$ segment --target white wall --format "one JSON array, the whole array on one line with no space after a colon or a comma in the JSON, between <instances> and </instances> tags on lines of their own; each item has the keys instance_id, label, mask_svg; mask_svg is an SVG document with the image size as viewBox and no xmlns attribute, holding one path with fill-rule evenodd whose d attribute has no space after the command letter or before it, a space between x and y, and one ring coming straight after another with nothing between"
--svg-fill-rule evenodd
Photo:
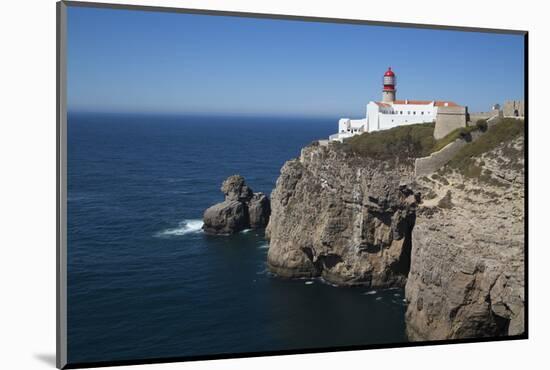
<instances>
[{"instance_id":1,"label":"white wall","mask_svg":"<svg viewBox=\"0 0 550 370\"><path fill-rule=\"evenodd\" d=\"M339 120L338 125L338 133L348 133L363 132L364 129L366 129L366 123L367 123L366 119L353 120L348 118L343 118Z\"/></svg>"},{"instance_id":2,"label":"white wall","mask_svg":"<svg viewBox=\"0 0 550 370\"><path fill-rule=\"evenodd\" d=\"M0 279L2 283L1 328L2 368L11 370L26 369L52 369L55 344L55 0L5 1L2 9L0 26L4 53L14 57L2 59L2 83L3 119L0 154L3 179L0 190L2 209L0 220L2 226ZM451 11L438 0L394 0L390 6L371 6L366 2L351 0L329 1L307 0L142 0L109 0L109 2L242 11L435 24L524 29L530 29L529 67L531 76L537 76L537 82L529 84L530 177L529 284L530 339L526 341L500 342L316 354L125 367L125 369L192 370L274 370L298 368L335 369L364 367L448 370L541 368L547 359L550 318L546 311L550 305L548 264L550 253L547 243L547 211L550 207L547 186L550 181L550 173L547 169L549 126L543 123L548 120L546 87L550 85L550 74L544 72L550 64L550 50L547 46L550 31L545 2L526 0L520 4L503 2L499 0L463 0ZM24 81L32 81L31 89Z\"/></svg>"},{"instance_id":3,"label":"white wall","mask_svg":"<svg viewBox=\"0 0 550 370\"><path fill-rule=\"evenodd\" d=\"M348 132L348 130L350 127L350 119L348 118L343 118L339 120L338 125L338 133L343 133Z\"/></svg>"},{"instance_id":4,"label":"white wall","mask_svg":"<svg viewBox=\"0 0 550 370\"><path fill-rule=\"evenodd\" d=\"M370 102L367 106L367 110L368 128L369 132L387 129L403 125L411 124L432 122L436 119L437 107L430 105L395 104L394 104L389 107L380 106L373 102Z\"/></svg>"}]
</instances>

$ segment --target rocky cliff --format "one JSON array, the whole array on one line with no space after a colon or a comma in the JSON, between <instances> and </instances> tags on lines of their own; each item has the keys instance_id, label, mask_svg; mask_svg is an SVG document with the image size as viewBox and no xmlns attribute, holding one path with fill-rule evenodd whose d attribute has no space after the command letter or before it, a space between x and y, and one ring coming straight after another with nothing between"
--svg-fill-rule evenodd
<instances>
[{"instance_id":1,"label":"rocky cliff","mask_svg":"<svg viewBox=\"0 0 550 370\"><path fill-rule=\"evenodd\" d=\"M407 309L406 318L408 337L412 340L430 340L522 334L524 330L524 185L523 135L513 140L505 143L492 150L474 158L472 165L480 175L473 178L464 175L457 171L447 171L418 179L416 187L423 193L423 202L418 208L415 227L412 233L412 251L411 266L406 288Z\"/></svg>"},{"instance_id":2,"label":"rocky cliff","mask_svg":"<svg viewBox=\"0 0 550 370\"><path fill-rule=\"evenodd\" d=\"M467 156L467 167L451 163L439 173L415 179L412 161L394 158L376 159L355 153L345 144L311 145L303 149L299 158L289 161L284 165L271 198L272 213L266 234L270 241L267 263L270 270L281 277L320 277L335 285L361 285L371 287L406 287L407 312L406 317L408 335L411 340L429 340L523 334L524 269L523 248L524 229L523 136L517 136L496 146L494 136L488 151Z\"/></svg>"},{"instance_id":3,"label":"rocky cliff","mask_svg":"<svg viewBox=\"0 0 550 370\"><path fill-rule=\"evenodd\" d=\"M299 158L287 162L283 167L271 200L272 213L266 234L270 239L267 265L271 271L282 277L308 277L321 276L328 282L339 285L364 285L376 287L404 286L409 269L411 233L415 220L415 211L419 198L409 186L413 173L413 165L408 162L398 163L365 158L331 146L312 145L303 149Z\"/></svg>"}]
</instances>

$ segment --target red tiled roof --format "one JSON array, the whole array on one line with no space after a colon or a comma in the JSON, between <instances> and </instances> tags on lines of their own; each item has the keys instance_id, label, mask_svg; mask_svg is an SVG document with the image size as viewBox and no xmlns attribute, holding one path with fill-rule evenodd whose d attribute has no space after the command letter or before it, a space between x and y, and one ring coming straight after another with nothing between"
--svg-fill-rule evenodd
<instances>
[{"instance_id":1,"label":"red tiled roof","mask_svg":"<svg viewBox=\"0 0 550 370\"><path fill-rule=\"evenodd\" d=\"M390 105L390 104L382 102L375 102L378 106L387 107L391 106Z\"/></svg>"}]
</instances>

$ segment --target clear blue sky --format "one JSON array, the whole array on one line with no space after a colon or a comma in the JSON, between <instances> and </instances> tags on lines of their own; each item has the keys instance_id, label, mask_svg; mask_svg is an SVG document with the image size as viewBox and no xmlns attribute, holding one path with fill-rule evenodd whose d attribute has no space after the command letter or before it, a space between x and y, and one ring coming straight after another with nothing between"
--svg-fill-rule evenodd
<instances>
[{"instance_id":1,"label":"clear blue sky","mask_svg":"<svg viewBox=\"0 0 550 370\"><path fill-rule=\"evenodd\" d=\"M259 19L121 10L68 7L68 108L72 111L192 113L332 116L361 117L369 100L380 100L382 74L391 65L398 78L397 95L399 99L451 100L469 107L470 111L487 110L494 103L510 99L522 99L524 82L523 36L465 32Z\"/></svg>"}]
</instances>

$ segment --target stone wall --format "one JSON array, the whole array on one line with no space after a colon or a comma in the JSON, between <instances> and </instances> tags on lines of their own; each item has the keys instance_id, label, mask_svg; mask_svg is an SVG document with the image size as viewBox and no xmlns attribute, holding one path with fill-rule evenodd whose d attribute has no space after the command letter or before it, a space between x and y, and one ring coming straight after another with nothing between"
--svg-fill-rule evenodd
<instances>
[{"instance_id":1,"label":"stone wall","mask_svg":"<svg viewBox=\"0 0 550 370\"><path fill-rule=\"evenodd\" d=\"M524 101L522 100L514 100L512 101L506 101L503 108L503 112L504 116L509 116L524 117L525 115L525 110Z\"/></svg>"},{"instance_id":2,"label":"stone wall","mask_svg":"<svg viewBox=\"0 0 550 370\"><path fill-rule=\"evenodd\" d=\"M436 171L452 159L458 151L468 143L468 141L461 139L457 139L440 150L431 154L430 156L415 159L415 176L418 177L428 175ZM475 131L471 133L471 141L477 140L483 133L479 131Z\"/></svg>"},{"instance_id":3,"label":"stone wall","mask_svg":"<svg viewBox=\"0 0 550 370\"><path fill-rule=\"evenodd\" d=\"M438 140L444 137L451 132L458 128L462 127L466 127L466 107L456 106L458 107L444 107L438 107L436 118L436 122L434 132L434 138Z\"/></svg>"},{"instance_id":4,"label":"stone wall","mask_svg":"<svg viewBox=\"0 0 550 370\"><path fill-rule=\"evenodd\" d=\"M482 119L487 120L491 118L496 116L498 117L502 117L502 111L497 109L486 112L481 112L469 113L468 116L468 121L474 123L478 122L477 121Z\"/></svg>"}]
</instances>

